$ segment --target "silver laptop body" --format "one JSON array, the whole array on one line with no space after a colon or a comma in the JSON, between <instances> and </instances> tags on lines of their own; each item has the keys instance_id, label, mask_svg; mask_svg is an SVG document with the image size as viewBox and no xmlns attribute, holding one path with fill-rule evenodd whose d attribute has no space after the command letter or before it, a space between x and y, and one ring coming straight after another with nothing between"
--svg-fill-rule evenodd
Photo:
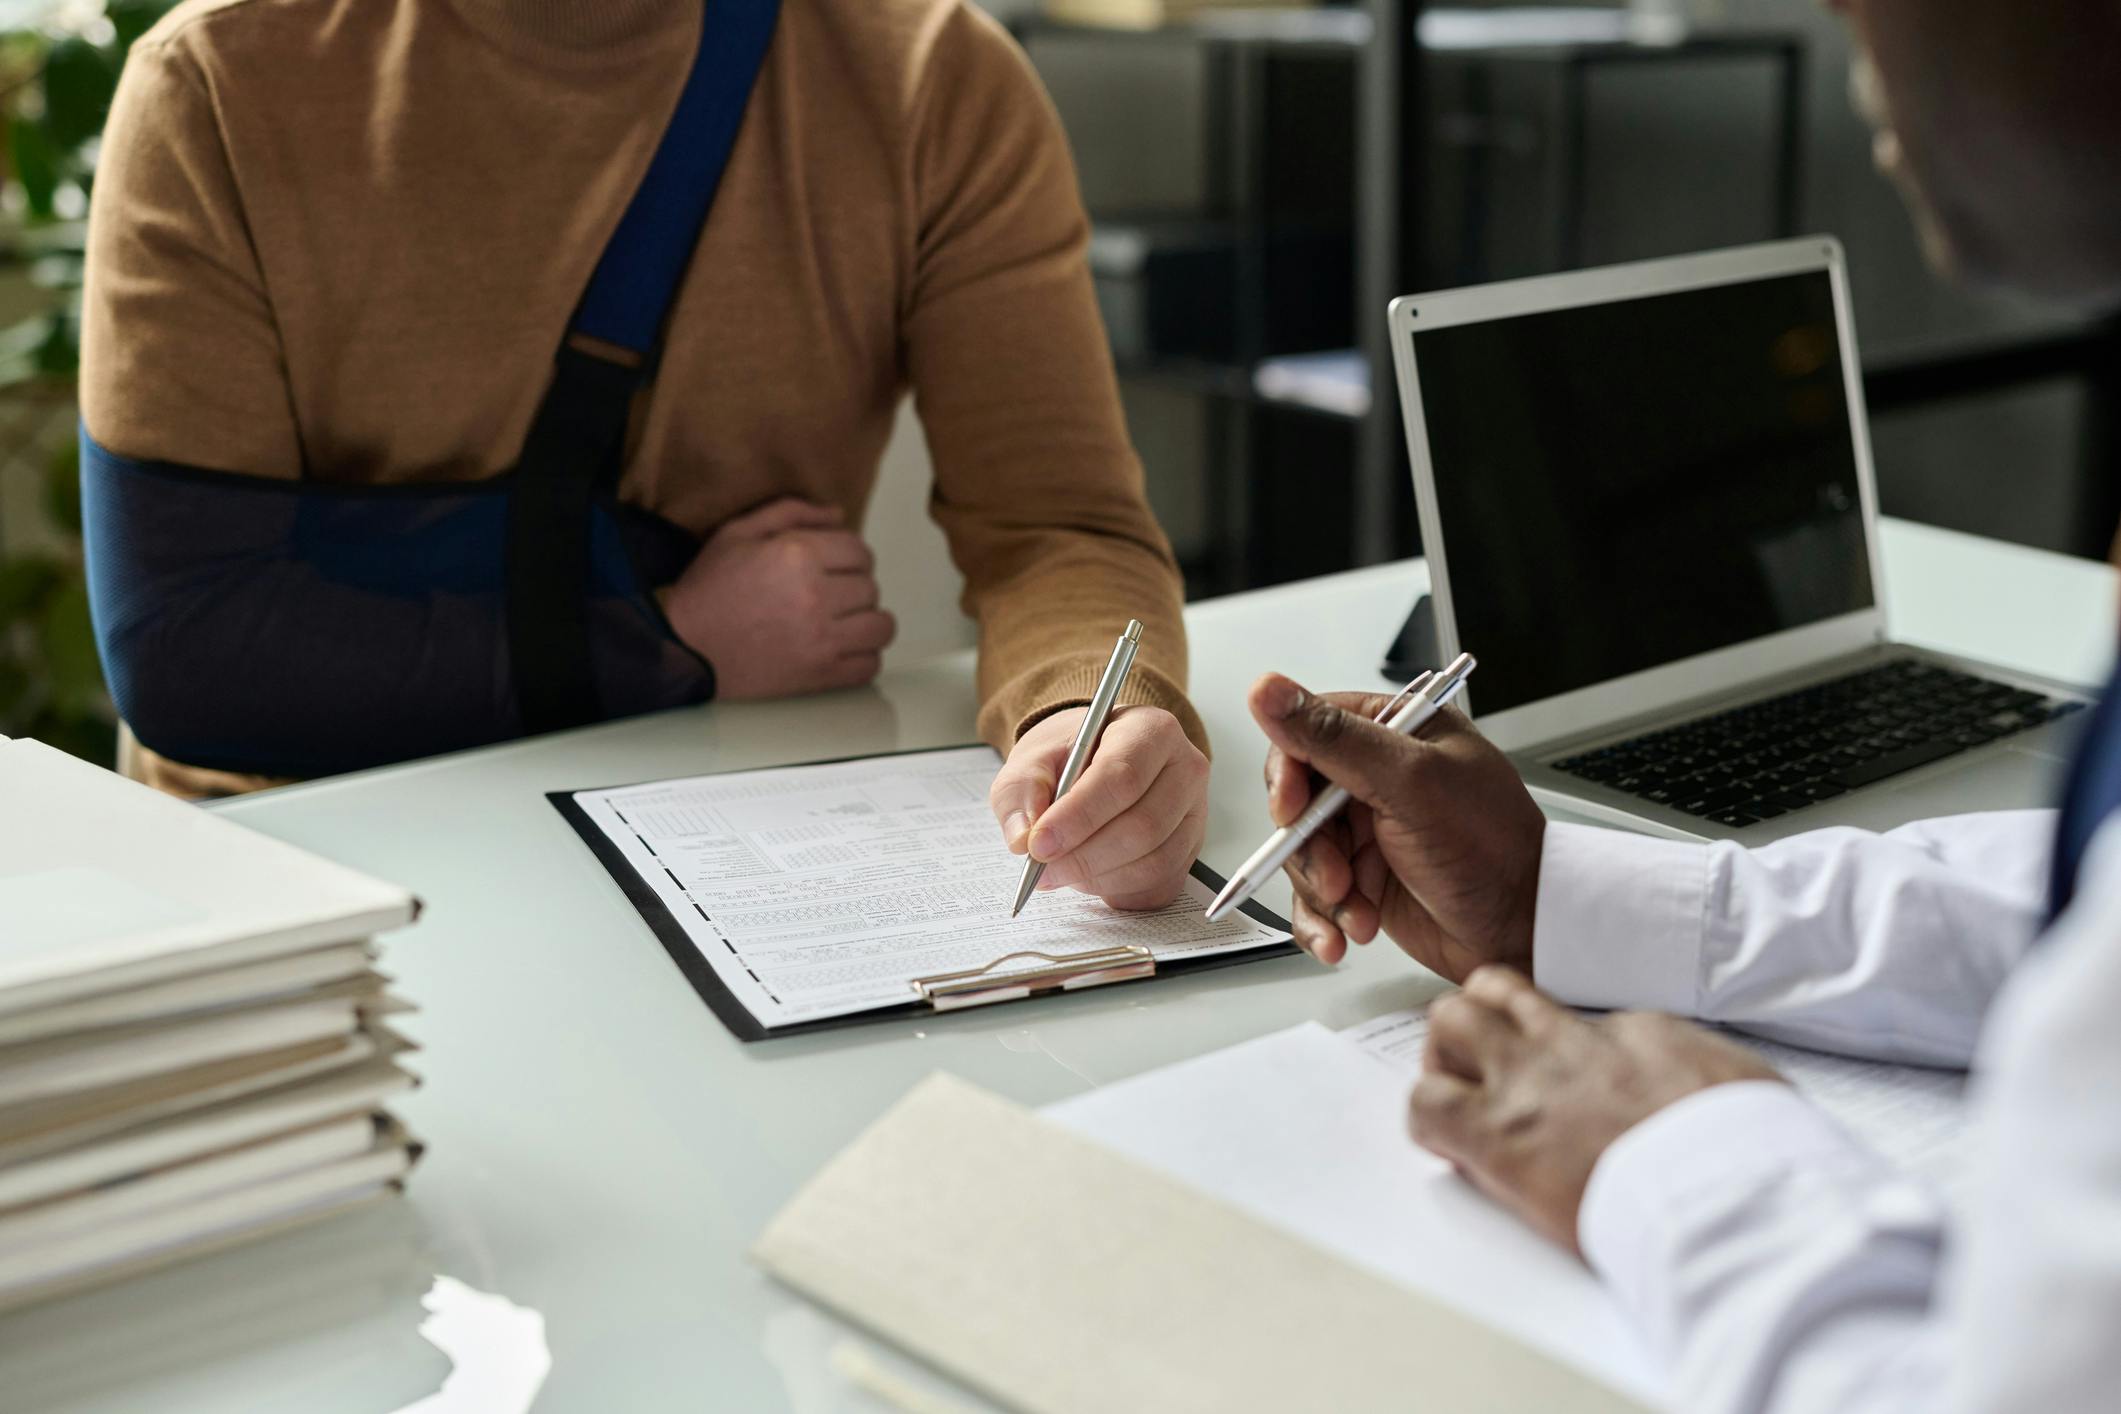
<instances>
[{"instance_id":1,"label":"silver laptop body","mask_svg":"<svg viewBox=\"0 0 2121 1414\"><path fill-rule=\"evenodd\" d=\"M1401 298L1388 315L1442 662L1469 649L1481 665L1461 702L1547 805L1669 836L1760 843L1836 823L1880 830L1936 815L2050 804L2085 695L2079 688L1892 642L1882 599L1876 493L1843 255L1832 238L1812 238Z\"/></svg>"}]
</instances>

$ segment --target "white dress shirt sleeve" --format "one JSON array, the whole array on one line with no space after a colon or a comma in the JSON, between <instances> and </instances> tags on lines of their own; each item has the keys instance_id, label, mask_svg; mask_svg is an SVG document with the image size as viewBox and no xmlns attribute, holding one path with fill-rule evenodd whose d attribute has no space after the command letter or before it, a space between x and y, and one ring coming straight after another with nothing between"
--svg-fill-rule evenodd
<instances>
[{"instance_id":1,"label":"white dress shirt sleeve","mask_svg":"<svg viewBox=\"0 0 2121 1414\"><path fill-rule=\"evenodd\" d=\"M2094 840L2078 901L2011 980L1983 1037L1972 1103L1974 1173L1965 1210L1954 1214L1917 1182L1897 1173L1786 1087L1761 1081L1715 1087L1665 1109L1622 1136L1597 1163L1578 1218L1583 1252L1672 1374L1674 1409L1859 1414L1887 1411L2073 1414L2112 1409L2121 1386L2121 989L2121 823Z\"/></svg>"},{"instance_id":2,"label":"white dress shirt sleeve","mask_svg":"<svg viewBox=\"0 0 2121 1414\"><path fill-rule=\"evenodd\" d=\"M2032 939L2044 907L2055 814L2039 810L1974 814L1920 822L1882 835L1849 828L1821 829L1757 849L1661 840L1588 826L1551 822L1546 833L1535 915L1534 976L1541 988L1564 1002L1587 1007L1657 1009L1728 1024L1780 1040L1851 1055L1935 1065L1966 1065L1982 1018L1997 991Z\"/></svg>"}]
</instances>

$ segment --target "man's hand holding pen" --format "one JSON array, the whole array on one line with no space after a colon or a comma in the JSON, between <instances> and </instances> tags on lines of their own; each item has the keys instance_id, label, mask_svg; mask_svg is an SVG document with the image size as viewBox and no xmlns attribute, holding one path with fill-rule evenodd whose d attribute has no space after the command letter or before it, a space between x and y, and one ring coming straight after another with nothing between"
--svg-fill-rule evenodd
<instances>
[{"instance_id":1,"label":"man's hand holding pen","mask_svg":"<svg viewBox=\"0 0 2121 1414\"><path fill-rule=\"evenodd\" d=\"M1055 802L1055 786L1086 709L1077 707L1048 717L1023 734L994 784L989 799L1009 850L1047 863L1039 888L1075 887L1120 908L1159 908L1177 895L1205 838L1208 759L1187 737L1176 716L1159 708L1136 705L1113 710L1093 755L1072 789Z\"/></svg>"},{"instance_id":2,"label":"man's hand holding pen","mask_svg":"<svg viewBox=\"0 0 2121 1414\"><path fill-rule=\"evenodd\" d=\"M1506 757L1455 711L1440 713L1416 736L1401 735L1372 720L1386 700L1372 693L1313 694L1272 673L1254 683L1248 705L1271 744L1265 769L1270 814L1279 826L1297 818L1310 803L1320 777L1353 796L1348 808L1310 838L1285 866L1294 888L1293 928L1299 942L1322 962L1339 962L1348 946L1387 932L1412 958L1464 988L1432 1004L1422 1077L1409 1098L1411 1135L1543 1233L1573 1251L1581 1196L1600 1155L1626 1129L1684 1096L1720 1083L1778 1078L1770 1067L1724 1038L1668 1016L1628 1013L1591 1021L1548 999L1532 986L1533 928L1546 821Z\"/></svg>"},{"instance_id":3,"label":"man's hand holding pen","mask_svg":"<svg viewBox=\"0 0 2121 1414\"><path fill-rule=\"evenodd\" d=\"M1295 892L1292 922L1297 941L1322 962L1339 962L1349 942L1367 944L1382 930L1420 963L1456 982L1487 961L1531 971L1532 926L1545 821L1509 761L1454 710L1445 710L1411 738L1372 720L1386 698L1364 693L1311 694L1286 677L1271 673L1254 683L1249 708L1272 745L1265 765L1270 813L1277 826L1293 821L1313 798L1314 773L1350 792L1353 802L1294 855L1285 867Z\"/></svg>"}]
</instances>

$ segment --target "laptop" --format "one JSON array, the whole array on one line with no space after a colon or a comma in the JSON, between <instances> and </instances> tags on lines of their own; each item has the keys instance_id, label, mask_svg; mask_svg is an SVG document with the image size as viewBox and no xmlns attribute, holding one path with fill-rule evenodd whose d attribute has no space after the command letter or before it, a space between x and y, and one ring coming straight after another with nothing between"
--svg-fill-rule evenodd
<instances>
[{"instance_id":1,"label":"laptop","mask_svg":"<svg viewBox=\"0 0 2121 1414\"><path fill-rule=\"evenodd\" d=\"M1400 298L1389 316L1441 661L1470 649L1481 664L1462 701L1485 735L1509 753L1538 799L1595 819L1677 837L1761 843L1834 823L1881 830L1935 815L2049 804L2085 695L2070 686L1893 642L1881 597L1877 500L1842 250L1822 237Z\"/></svg>"}]
</instances>

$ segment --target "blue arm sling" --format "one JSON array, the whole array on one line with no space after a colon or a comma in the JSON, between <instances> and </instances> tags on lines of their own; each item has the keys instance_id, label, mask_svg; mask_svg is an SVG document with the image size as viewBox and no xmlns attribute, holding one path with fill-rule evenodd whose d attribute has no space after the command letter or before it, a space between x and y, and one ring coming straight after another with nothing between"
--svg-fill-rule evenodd
<instances>
[{"instance_id":1,"label":"blue arm sling","mask_svg":"<svg viewBox=\"0 0 2121 1414\"><path fill-rule=\"evenodd\" d=\"M698 548L695 537L657 516L619 503L615 494L631 403L652 372L663 325L710 209L777 21L780 0L708 0L697 54L664 136L597 266L555 358L552 378L512 470L487 482L371 487L288 481L118 457L81 431L84 532L96 639L115 704L144 744L175 759L220 769L297 776L329 774L708 699L715 688L712 667L675 638L649 591L674 579ZM624 363L583 351L578 335L634 356Z\"/></svg>"}]
</instances>

